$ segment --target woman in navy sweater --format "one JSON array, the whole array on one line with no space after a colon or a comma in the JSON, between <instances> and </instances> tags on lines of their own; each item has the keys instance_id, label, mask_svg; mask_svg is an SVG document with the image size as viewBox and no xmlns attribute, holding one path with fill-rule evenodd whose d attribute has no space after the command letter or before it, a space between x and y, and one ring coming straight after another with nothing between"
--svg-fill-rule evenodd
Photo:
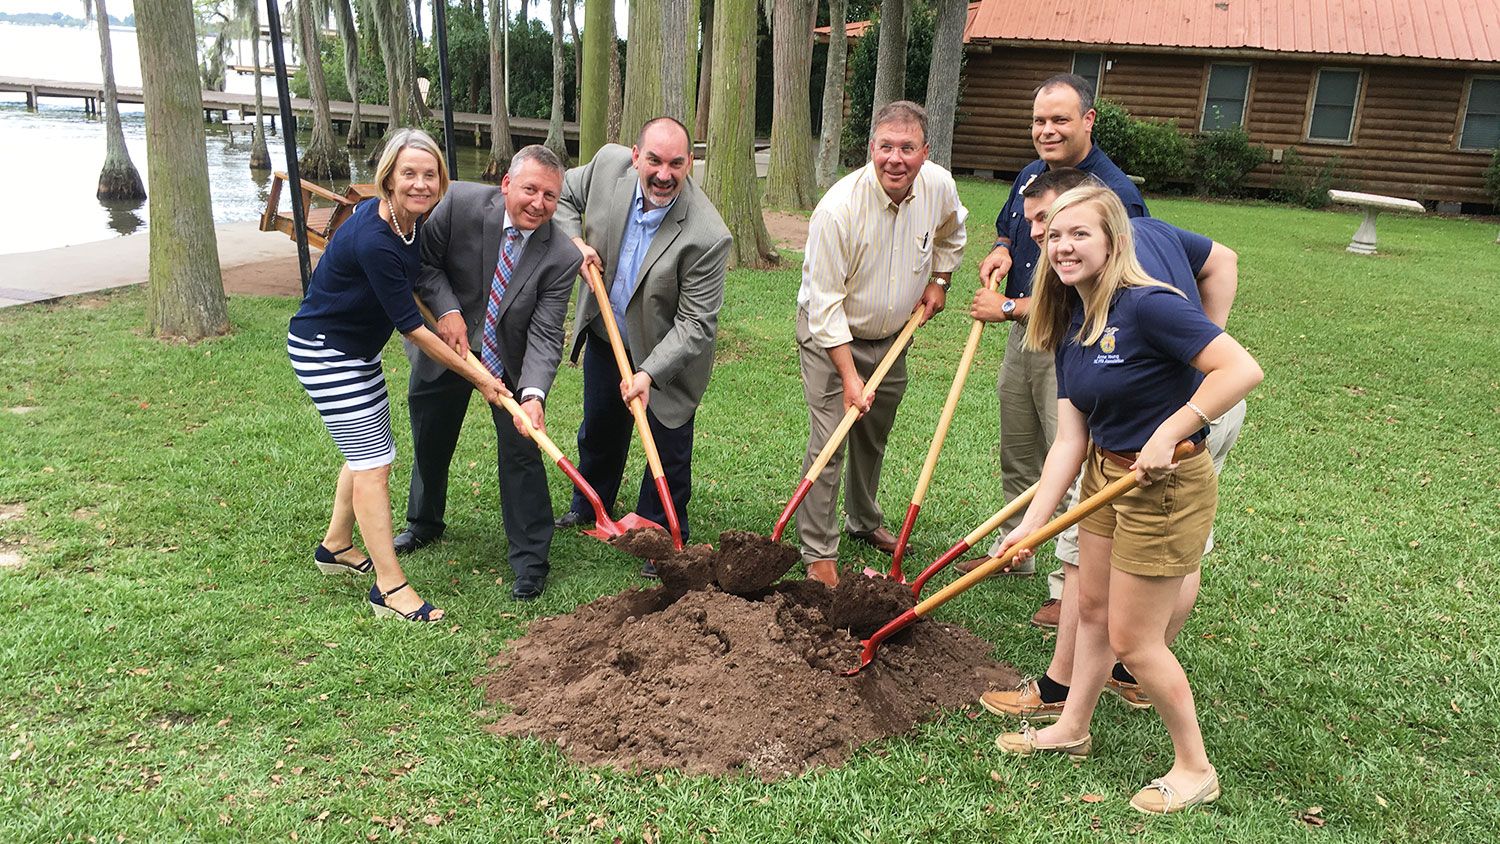
<instances>
[{"instance_id":1,"label":"woman in navy sweater","mask_svg":"<svg viewBox=\"0 0 1500 844\"><path fill-rule=\"evenodd\" d=\"M1239 402L1263 377L1256 360L1174 287L1148 277L1136 259L1130 222L1118 197L1107 188L1082 186L1060 195L1050 212L1043 259L1038 265L1026 342L1029 349L1053 351L1057 359L1058 427L1037 492L1021 524L1002 544L1007 549L1048 521L1082 466L1081 498L1093 495L1112 480L1133 472L1140 485L1079 523L1079 612L1073 679L1062 715L1052 726L999 735L996 746L1014 754L1061 753L1080 758L1091 752L1090 719L1116 654L1152 698L1171 736L1176 756L1171 770L1135 794L1130 805L1145 813L1167 813L1218 799L1217 773L1207 758L1186 675L1166 643L1166 630L1183 577L1197 571L1217 505L1217 477L1203 442L1209 422ZM1187 440L1197 449L1179 462L1173 459L1175 447Z\"/></svg>"},{"instance_id":2,"label":"woman in navy sweater","mask_svg":"<svg viewBox=\"0 0 1500 844\"><path fill-rule=\"evenodd\" d=\"M345 460L336 484L332 516L325 536L315 551L315 563L326 574L376 574L368 599L375 614L425 622L437 621L443 614L409 587L394 552L388 487L389 471L395 455L380 351L396 329L430 357L465 375L489 402L509 391L488 373L470 371L459 356L426 327L413 299L413 281L420 264L418 240L422 220L446 192L449 174L434 139L418 129L402 129L389 139L375 172L378 198L360 203L330 241L314 273L300 309L290 322L287 347L294 371L321 414L323 422ZM352 531L357 521L369 557L355 550Z\"/></svg>"}]
</instances>

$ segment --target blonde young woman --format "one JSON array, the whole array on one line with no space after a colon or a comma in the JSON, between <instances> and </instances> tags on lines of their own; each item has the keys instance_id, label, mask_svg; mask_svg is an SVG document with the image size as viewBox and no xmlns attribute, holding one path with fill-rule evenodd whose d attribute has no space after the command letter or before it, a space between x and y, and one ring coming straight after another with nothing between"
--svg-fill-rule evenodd
<instances>
[{"instance_id":1,"label":"blonde young woman","mask_svg":"<svg viewBox=\"0 0 1500 844\"><path fill-rule=\"evenodd\" d=\"M470 379L488 401L509 391L489 374L470 374L457 354L426 328L413 298L413 282L420 264L418 239L422 221L448 188L448 173L439 148L430 136L417 129L402 129L390 137L375 172L378 197L361 203L330 241L314 273L301 307L289 324L287 351L298 379L311 397L345 462L337 479L331 521L313 559L324 574L362 575L375 570L368 601L376 614L420 622L438 621L444 614L411 589L394 554L388 486L389 472L395 453L381 353L394 328L431 357ZM369 558L355 548L353 529L357 521Z\"/></svg>"},{"instance_id":2,"label":"blonde young woman","mask_svg":"<svg viewBox=\"0 0 1500 844\"><path fill-rule=\"evenodd\" d=\"M998 748L1015 754L1058 753L1081 759L1091 753L1090 721L1116 653L1155 703L1173 741L1175 758L1171 769L1133 796L1131 805L1146 813L1167 813L1218 799L1218 775L1207 758L1186 674L1166 644L1165 632L1183 577L1197 570L1217 504L1217 478L1203 442L1208 424L1246 396L1263 377L1256 361L1177 289L1148 277L1136 259L1128 217L1116 194L1105 188L1084 186L1065 192L1053 205L1035 283L1026 346L1056 354L1059 401L1057 436L1045 462L1039 489L1020 526L1004 540L1006 549L1047 522L1082 466L1082 496L1088 497L1116 478L1133 472L1140 485L1080 523L1079 621L1073 680L1062 715L1052 726L999 735ZM1197 449L1179 462L1174 460L1175 446L1187 440Z\"/></svg>"}]
</instances>

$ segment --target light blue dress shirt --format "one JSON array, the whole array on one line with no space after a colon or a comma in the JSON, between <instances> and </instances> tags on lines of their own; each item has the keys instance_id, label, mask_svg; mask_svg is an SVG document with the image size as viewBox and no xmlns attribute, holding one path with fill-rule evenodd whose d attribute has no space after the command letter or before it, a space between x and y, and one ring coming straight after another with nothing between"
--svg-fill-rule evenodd
<instances>
[{"instance_id":1,"label":"light blue dress shirt","mask_svg":"<svg viewBox=\"0 0 1500 844\"><path fill-rule=\"evenodd\" d=\"M661 208L646 209L640 182L636 180L631 207L620 249L615 265L615 272L610 288L609 296L611 308L622 339L628 344L629 339L625 319L625 312L636 288L642 264L652 241L665 217L675 202Z\"/></svg>"}]
</instances>

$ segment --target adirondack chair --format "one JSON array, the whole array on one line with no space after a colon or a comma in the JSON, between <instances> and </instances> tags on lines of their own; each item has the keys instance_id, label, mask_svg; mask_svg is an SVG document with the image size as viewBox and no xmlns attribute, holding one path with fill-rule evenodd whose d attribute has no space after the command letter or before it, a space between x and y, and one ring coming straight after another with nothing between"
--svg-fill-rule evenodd
<instances>
[{"instance_id":1,"label":"adirondack chair","mask_svg":"<svg viewBox=\"0 0 1500 844\"><path fill-rule=\"evenodd\" d=\"M301 200L308 243L320 249L324 248L339 226L352 215L355 206L361 201L376 196L375 186L371 184L351 184L342 196L304 178L301 182ZM281 212L278 207L283 183L288 179L285 173L276 171L259 228L263 231L280 231L295 239L295 222L291 211ZM322 200L319 204L314 205L314 200Z\"/></svg>"}]
</instances>

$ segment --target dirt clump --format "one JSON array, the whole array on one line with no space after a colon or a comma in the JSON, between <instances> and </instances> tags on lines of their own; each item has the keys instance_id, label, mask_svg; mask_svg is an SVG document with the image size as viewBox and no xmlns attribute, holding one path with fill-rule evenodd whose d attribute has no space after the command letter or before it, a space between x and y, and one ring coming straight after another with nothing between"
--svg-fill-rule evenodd
<instances>
[{"instance_id":1,"label":"dirt clump","mask_svg":"<svg viewBox=\"0 0 1500 844\"><path fill-rule=\"evenodd\" d=\"M828 618L834 627L847 630L860 639L868 638L886 624L916 605L910 586L885 577L869 577L858 571L846 571L841 574L838 585L833 591Z\"/></svg>"},{"instance_id":2,"label":"dirt clump","mask_svg":"<svg viewBox=\"0 0 1500 844\"><path fill-rule=\"evenodd\" d=\"M671 593L679 596L689 591L707 589L714 581L713 565L716 554L710 544L688 545L681 551L659 558L656 562L657 571L663 586Z\"/></svg>"},{"instance_id":3,"label":"dirt clump","mask_svg":"<svg viewBox=\"0 0 1500 844\"><path fill-rule=\"evenodd\" d=\"M882 645L875 662L853 678L841 674L858 663L859 641L829 621L834 593L815 581L780 582L749 598L721 591L694 589L677 598L667 586L603 597L564 616L539 619L493 663L494 672L478 679L489 702L510 708L489 730L502 735L531 736L553 743L574 761L632 769L680 769L699 774L747 773L768 781L841 762L863 744L906 731L941 710L971 703L986 689L1017 682L1016 672L988 658L992 646L957 626L920 621L904 639Z\"/></svg>"},{"instance_id":4,"label":"dirt clump","mask_svg":"<svg viewBox=\"0 0 1500 844\"><path fill-rule=\"evenodd\" d=\"M752 532L731 530L721 533L719 550L714 563L715 579L723 590L737 595L748 596L761 592L787 573L798 560L799 554L796 549Z\"/></svg>"},{"instance_id":5,"label":"dirt clump","mask_svg":"<svg viewBox=\"0 0 1500 844\"><path fill-rule=\"evenodd\" d=\"M606 540L617 549L627 554L649 560L660 560L676 552L671 535L666 531L658 528L640 527L629 529L622 534Z\"/></svg>"}]
</instances>

